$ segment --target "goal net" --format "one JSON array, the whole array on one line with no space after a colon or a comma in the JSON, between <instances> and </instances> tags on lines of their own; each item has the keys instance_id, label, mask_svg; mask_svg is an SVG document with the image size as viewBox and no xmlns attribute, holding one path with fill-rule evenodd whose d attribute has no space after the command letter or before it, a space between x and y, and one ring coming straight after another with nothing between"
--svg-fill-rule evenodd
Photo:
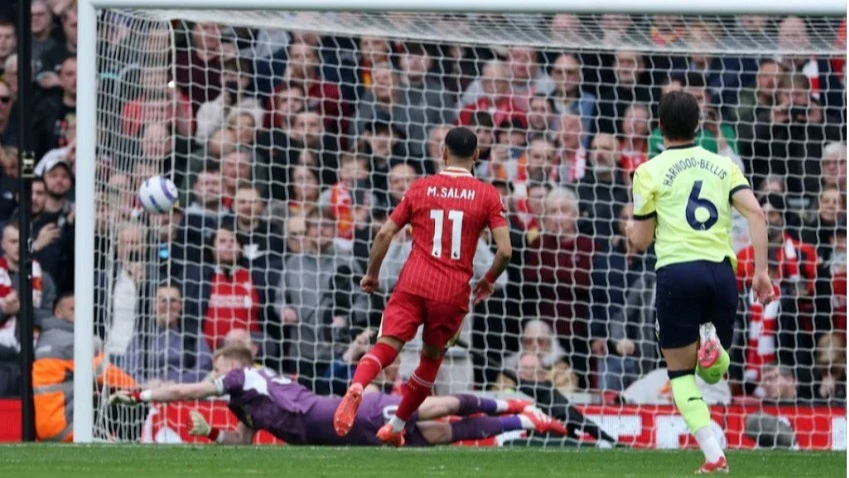
<instances>
[{"instance_id":1,"label":"goal net","mask_svg":"<svg viewBox=\"0 0 849 478\"><path fill-rule=\"evenodd\" d=\"M448 350L434 393L521 393L535 398L543 409L566 421L575 409L623 443L662 448L694 445L673 405L655 334L654 256L629 250L623 235L633 170L665 149L655 117L660 96L679 89L695 94L704 112L695 143L734 160L750 180L769 218L770 267L779 299L765 308L753 303L749 292L752 258L745 220L733 218L733 247L738 255L739 302L728 379L702 389L728 447L845 448L846 274L845 20L834 17L352 13L256 11L105 10L98 12L95 327L100 350L141 385L204 380L212 371L212 353L224 344L249 343L259 365L287 374L320 394L342 394L357 361L375 340L383 308L412 245L406 230L392 242L380 276L380 292L368 297L359 288L373 236L414 179L442 168L442 137L452 125L465 125L477 133L481 155L474 174L501 190L508 213L515 254L490 300L471 309L456 345ZM135 410L96 405L95 436L101 440L186 441L187 411L198 406L220 423L233 423L222 401ZM143 212L134 196L141 182L158 173L172 178L180 192L179 206L165 215ZM396 393L416 365L421 342L416 338L378 381L386 393ZM475 255L475 277L481 277L493 258L493 246L485 235ZM590 428L572 423L579 439L589 439Z\"/></svg>"}]
</instances>

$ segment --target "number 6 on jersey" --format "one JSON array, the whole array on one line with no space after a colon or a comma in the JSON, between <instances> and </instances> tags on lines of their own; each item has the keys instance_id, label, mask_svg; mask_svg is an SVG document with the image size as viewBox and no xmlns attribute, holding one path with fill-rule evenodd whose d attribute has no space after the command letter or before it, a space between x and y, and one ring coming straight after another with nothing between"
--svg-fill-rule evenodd
<instances>
[{"instance_id":1,"label":"number 6 on jersey","mask_svg":"<svg viewBox=\"0 0 849 478\"><path fill-rule=\"evenodd\" d=\"M451 254L450 258L453 260L459 260L461 251L462 239L462 225L464 212L459 210L449 210L447 215L448 219L451 223L451 240L450 244L451 250ZM433 208L430 212L430 217L434 222L434 231L432 249L432 256L439 258L442 256L443 227L444 223L445 211Z\"/></svg>"}]
</instances>

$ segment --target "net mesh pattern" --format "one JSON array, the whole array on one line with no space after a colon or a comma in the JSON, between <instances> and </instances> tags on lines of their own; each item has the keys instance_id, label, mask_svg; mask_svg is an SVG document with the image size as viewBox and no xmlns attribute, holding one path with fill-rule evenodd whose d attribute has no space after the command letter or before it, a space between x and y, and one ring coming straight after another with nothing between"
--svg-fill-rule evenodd
<instances>
[{"instance_id":1,"label":"net mesh pattern","mask_svg":"<svg viewBox=\"0 0 849 478\"><path fill-rule=\"evenodd\" d=\"M482 155L474 174L502 190L510 222L515 257L491 299L471 310L460 335L465 346L450 348L435 393L505 390L538 393L539 383L576 403L670 404L655 334L653 254L629 251L622 233L630 211L630 180L636 167L664 150L656 118L659 97L680 88L697 96L704 113L696 143L735 161L776 214L771 217L771 267L781 299L769 308L753 305L743 273L729 379L704 390L712 404L728 406L774 399L798 409L817 401L827 412L845 399L845 20L827 17L572 15L497 15L185 10L101 10L98 25L96 300L96 332L109 359L143 384L200 381L212 372L212 352L223 344L250 343L260 364L291 375L320 394L343 393L353 367L378 329L382 311L412 244L404 233L393 242L381 274L381 292L367 297L359 287L373 236L414 179L441 170L441 138L452 125L466 125L478 134ZM180 190L180 206L166 215L144 212L135 197L141 182L157 173L171 178ZM102 439L135 440L142 432L142 413L98 407L97 434ZM418 338L382 380L388 391L407 378L417 362ZM750 248L745 220L735 215L732 245L742 258ZM476 277L483 276L495 250L485 236L475 258Z\"/></svg>"}]
</instances>

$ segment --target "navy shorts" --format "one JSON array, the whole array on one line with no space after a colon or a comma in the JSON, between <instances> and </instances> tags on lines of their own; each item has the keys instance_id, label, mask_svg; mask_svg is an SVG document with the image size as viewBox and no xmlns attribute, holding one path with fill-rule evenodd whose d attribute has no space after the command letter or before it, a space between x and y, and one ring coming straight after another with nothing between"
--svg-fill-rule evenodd
<instances>
[{"instance_id":1,"label":"navy shorts","mask_svg":"<svg viewBox=\"0 0 849 478\"><path fill-rule=\"evenodd\" d=\"M738 297L735 274L730 262L727 260L720 263L705 261L697 261L673 264L663 267L656 272L656 293L657 329L659 344L662 349L683 347L699 340L699 328L702 323L712 322L716 328L717 334L724 348L728 349L731 344Z\"/></svg>"}]
</instances>

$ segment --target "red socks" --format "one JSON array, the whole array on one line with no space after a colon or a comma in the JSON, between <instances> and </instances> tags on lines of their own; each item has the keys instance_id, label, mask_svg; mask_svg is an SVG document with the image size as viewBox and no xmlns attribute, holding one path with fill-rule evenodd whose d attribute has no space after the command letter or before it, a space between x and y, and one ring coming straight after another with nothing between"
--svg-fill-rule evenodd
<instances>
[{"instance_id":1,"label":"red socks","mask_svg":"<svg viewBox=\"0 0 849 478\"><path fill-rule=\"evenodd\" d=\"M370 351L361 358L355 372L351 383L357 383L365 387L371 383L374 379L384 368L393 363L399 352L391 346L383 342L379 342L374 345Z\"/></svg>"},{"instance_id":2,"label":"red socks","mask_svg":"<svg viewBox=\"0 0 849 478\"><path fill-rule=\"evenodd\" d=\"M407 383L408 387L404 393L402 400L395 413L396 417L406 422L430 394L437 376L442 360L442 356L436 359L422 356L419 365Z\"/></svg>"}]
</instances>

